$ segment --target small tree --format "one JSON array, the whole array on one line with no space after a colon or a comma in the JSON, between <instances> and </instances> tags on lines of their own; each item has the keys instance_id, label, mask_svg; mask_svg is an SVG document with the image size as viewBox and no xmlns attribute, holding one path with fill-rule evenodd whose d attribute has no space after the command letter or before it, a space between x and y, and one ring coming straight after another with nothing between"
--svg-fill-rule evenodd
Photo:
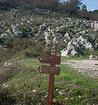
<instances>
[{"instance_id":1,"label":"small tree","mask_svg":"<svg viewBox=\"0 0 98 105\"><path fill-rule=\"evenodd\" d=\"M59 4L59 0L35 0L34 4L36 8L48 9L53 10L57 10Z\"/></svg>"},{"instance_id":2,"label":"small tree","mask_svg":"<svg viewBox=\"0 0 98 105\"><path fill-rule=\"evenodd\" d=\"M82 6L82 11L87 11L87 7L84 3Z\"/></svg>"},{"instance_id":3,"label":"small tree","mask_svg":"<svg viewBox=\"0 0 98 105\"><path fill-rule=\"evenodd\" d=\"M64 8L63 6L63 8L65 12L66 13L70 15L71 16L75 14L77 14L77 13L80 9L80 7L82 4L81 0L70 0L68 1L63 3Z\"/></svg>"}]
</instances>

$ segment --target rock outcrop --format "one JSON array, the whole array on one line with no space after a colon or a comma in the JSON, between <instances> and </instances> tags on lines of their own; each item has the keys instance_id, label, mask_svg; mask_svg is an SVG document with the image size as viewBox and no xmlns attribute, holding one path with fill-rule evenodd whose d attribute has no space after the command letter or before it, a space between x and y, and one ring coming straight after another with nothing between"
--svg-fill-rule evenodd
<instances>
[{"instance_id":1,"label":"rock outcrop","mask_svg":"<svg viewBox=\"0 0 98 105\"><path fill-rule=\"evenodd\" d=\"M97 35L98 27L98 22L96 21L87 20L83 19L78 19L67 17L60 17L44 16L38 14L32 13L32 15L30 14L20 12L16 10L13 10L13 13L7 12L4 16L0 17L0 45L1 47L3 42L4 44L5 40L8 40L17 37L26 38L30 38L36 41L37 42L41 41L40 43L44 41L45 41L46 47L52 44L50 43L53 41L54 41L59 44L65 44L65 48L63 47L65 49L62 49L61 54L63 56L74 56L79 55L77 56L82 56L84 53L83 49L93 51L98 48L98 33ZM10 17L13 15L14 18Z\"/></svg>"}]
</instances>

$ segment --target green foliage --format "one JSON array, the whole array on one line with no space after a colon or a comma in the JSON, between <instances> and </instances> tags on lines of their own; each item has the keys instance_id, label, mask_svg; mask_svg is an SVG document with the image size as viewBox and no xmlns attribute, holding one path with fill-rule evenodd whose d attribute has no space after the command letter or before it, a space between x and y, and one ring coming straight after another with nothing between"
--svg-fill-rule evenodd
<instances>
[{"instance_id":1,"label":"green foliage","mask_svg":"<svg viewBox=\"0 0 98 105\"><path fill-rule=\"evenodd\" d=\"M74 14L77 14L77 12L80 8L81 2L81 0L70 0L66 2L65 5L65 14L67 12L70 16Z\"/></svg>"},{"instance_id":2,"label":"green foliage","mask_svg":"<svg viewBox=\"0 0 98 105\"><path fill-rule=\"evenodd\" d=\"M5 48L9 48L15 50L15 51L18 50L22 50L30 46L31 44L32 46L32 41L28 39L24 38L16 38L9 40L5 41L4 46Z\"/></svg>"},{"instance_id":3,"label":"green foliage","mask_svg":"<svg viewBox=\"0 0 98 105\"><path fill-rule=\"evenodd\" d=\"M16 99L14 98L16 98L13 94L13 88L4 88L0 87L0 105L12 105L16 103Z\"/></svg>"},{"instance_id":4,"label":"green foliage","mask_svg":"<svg viewBox=\"0 0 98 105\"><path fill-rule=\"evenodd\" d=\"M8 11L9 10L12 8L16 8L17 5L16 4L12 2L13 3L5 2L0 2L0 10Z\"/></svg>"},{"instance_id":5,"label":"green foliage","mask_svg":"<svg viewBox=\"0 0 98 105\"><path fill-rule=\"evenodd\" d=\"M84 58L89 58L90 55L98 56L98 50L92 51L85 50L85 54Z\"/></svg>"},{"instance_id":6,"label":"green foliage","mask_svg":"<svg viewBox=\"0 0 98 105\"><path fill-rule=\"evenodd\" d=\"M82 10L85 11L87 11L87 7L84 3L82 6Z\"/></svg>"},{"instance_id":7,"label":"green foliage","mask_svg":"<svg viewBox=\"0 0 98 105\"><path fill-rule=\"evenodd\" d=\"M37 0L34 2L34 6L37 8L40 8L53 10L57 10L59 4L59 0L43 0L43 3L42 0Z\"/></svg>"},{"instance_id":8,"label":"green foliage","mask_svg":"<svg viewBox=\"0 0 98 105\"><path fill-rule=\"evenodd\" d=\"M93 20L98 20L98 10L92 11L87 11L87 6L81 2L83 1L81 0L67 0L66 2L64 1L65 2L60 2L60 0L23 0L25 1L21 0L20 1L14 0L15 1L11 0L4 0L7 2L0 2L0 10L6 11L7 10L11 10L9 9L15 8L32 11L36 13L35 10L37 8L41 9L40 11L39 9L39 12L44 11L42 12L47 13L48 10L57 11L57 12L65 14L67 16L76 17L88 19ZM41 10L44 9L46 10Z\"/></svg>"}]
</instances>

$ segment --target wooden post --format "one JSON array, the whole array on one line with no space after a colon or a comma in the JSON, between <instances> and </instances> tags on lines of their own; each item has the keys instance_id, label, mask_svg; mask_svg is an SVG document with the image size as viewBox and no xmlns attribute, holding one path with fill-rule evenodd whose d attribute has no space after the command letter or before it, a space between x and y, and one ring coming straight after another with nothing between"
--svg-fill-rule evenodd
<instances>
[{"instance_id":1,"label":"wooden post","mask_svg":"<svg viewBox=\"0 0 98 105\"><path fill-rule=\"evenodd\" d=\"M53 93L54 81L54 76L55 78L54 74L50 74L49 86L48 93L48 105L52 105L53 97ZM53 43L51 51L51 55L54 56L56 56L56 51L57 53L56 48L57 47L55 43ZM51 64L52 67L55 67L55 64Z\"/></svg>"},{"instance_id":2,"label":"wooden post","mask_svg":"<svg viewBox=\"0 0 98 105\"><path fill-rule=\"evenodd\" d=\"M49 86L48 93L48 105L52 105L53 96L53 92L54 80L54 74L50 74Z\"/></svg>"},{"instance_id":3,"label":"wooden post","mask_svg":"<svg viewBox=\"0 0 98 105\"><path fill-rule=\"evenodd\" d=\"M50 66L45 66L43 65L38 68L38 71L39 69L40 73L43 73L50 74L49 84L48 93L48 101L47 105L52 105L53 98L53 94L54 80L55 75L59 75L60 73L60 67L57 67L54 65L62 63L61 62L61 57L60 56L56 56L57 51L56 48L57 47L56 43L53 43L51 51L51 56L43 56L39 58L39 61L42 63L47 63L52 65Z\"/></svg>"}]
</instances>

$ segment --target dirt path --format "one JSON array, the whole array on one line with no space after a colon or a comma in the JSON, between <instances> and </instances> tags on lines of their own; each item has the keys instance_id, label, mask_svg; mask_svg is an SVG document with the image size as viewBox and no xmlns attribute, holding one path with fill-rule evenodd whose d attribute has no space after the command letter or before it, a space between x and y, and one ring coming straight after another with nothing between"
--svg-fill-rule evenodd
<instances>
[{"instance_id":1,"label":"dirt path","mask_svg":"<svg viewBox=\"0 0 98 105\"><path fill-rule=\"evenodd\" d=\"M67 64L71 67L73 68L77 71L83 74L83 75L87 75L93 77L98 78L98 61L96 60L67 60L61 63L63 64Z\"/></svg>"}]
</instances>

